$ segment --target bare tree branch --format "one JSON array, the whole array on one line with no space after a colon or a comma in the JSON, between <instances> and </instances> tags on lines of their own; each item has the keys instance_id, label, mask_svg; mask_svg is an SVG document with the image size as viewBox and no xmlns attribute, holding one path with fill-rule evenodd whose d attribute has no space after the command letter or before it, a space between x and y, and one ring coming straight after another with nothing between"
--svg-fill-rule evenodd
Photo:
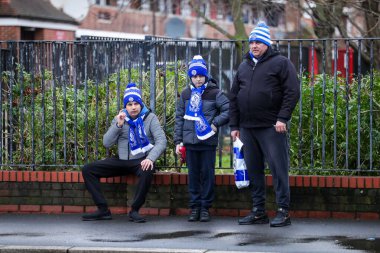
<instances>
[{"instance_id":1,"label":"bare tree branch","mask_svg":"<svg viewBox=\"0 0 380 253\"><path fill-rule=\"evenodd\" d=\"M207 17L206 18L205 14L200 11L200 7L195 3L197 1L195 0L190 0L189 3L190 7L196 12L198 16L202 18L204 20L204 24L208 25L218 31L225 36L230 39L235 39L235 37L229 33L224 29L220 26Z\"/></svg>"}]
</instances>

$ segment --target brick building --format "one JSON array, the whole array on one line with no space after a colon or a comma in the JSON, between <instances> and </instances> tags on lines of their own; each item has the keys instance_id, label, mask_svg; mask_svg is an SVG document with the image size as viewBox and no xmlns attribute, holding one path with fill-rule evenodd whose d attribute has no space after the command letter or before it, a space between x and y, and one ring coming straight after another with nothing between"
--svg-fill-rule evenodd
<instances>
[{"instance_id":1,"label":"brick building","mask_svg":"<svg viewBox=\"0 0 380 253\"><path fill-rule=\"evenodd\" d=\"M153 1L131 0L80 0L76 2L72 0L35 0L31 1L21 0L0 0L0 40L72 40L77 39L84 35L93 36L139 39L144 39L146 35L187 38L228 39L224 35L209 25L205 25L203 19L191 8L189 0L157 0ZM245 25L247 34L251 31L258 20L265 20L271 28L272 38L277 39L297 37L300 30L301 16L298 9L293 7L284 0L270 1L242 5L242 18ZM200 10L205 16L230 33L234 34L234 26L232 21L231 8L224 0L197 0L200 5ZM66 11L64 7L70 3L78 7L74 12L86 13L79 18ZM82 9L85 4L86 10Z\"/></svg>"},{"instance_id":2,"label":"brick building","mask_svg":"<svg viewBox=\"0 0 380 253\"><path fill-rule=\"evenodd\" d=\"M31 1L21 0L0 0L0 41L3 40L71 40L75 39L75 31L77 30L78 24L73 18L58 10L47 0L35 0Z\"/></svg>"},{"instance_id":3,"label":"brick building","mask_svg":"<svg viewBox=\"0 0 380 253\"><path fill-rule=\"evenodd\" d=\"M190 6L189 0L166 0L146 1L130 0L132 1L109 0L88 0L90 5L89 11L86 17L82 20L77 33L77 37L84 35L90 35L110 37L114 37L114 35L125 38L135 38L140 39L147 35L189 38L227 39L224 35L208 25L203 24L203 21ZM245 24L247 35L251 31L258 20L265 20L271 28L273 38L280 39L289 35L295 35L299 29L300 25L300 20L299 10L293 7L285 1L280 1L246 4L242 4L242 17ZM230 33L234 34L234 26L232 21L231 8L224 0L199 0L200 6L200 10L205 16Z\"/></svg>"}]
</instances>

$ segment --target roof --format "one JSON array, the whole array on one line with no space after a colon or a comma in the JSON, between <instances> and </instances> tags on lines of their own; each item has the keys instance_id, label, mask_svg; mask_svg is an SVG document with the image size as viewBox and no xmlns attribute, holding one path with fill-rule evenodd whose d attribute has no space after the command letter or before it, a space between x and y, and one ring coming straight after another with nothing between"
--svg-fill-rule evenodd
<instances>
[{"instance_id":1,"label":"roof","mask_svg":"<svg viewBox=\"0 0 380 253\"><path fill-rule=\"evenodd\" d=\"M79 23L76 20L57 9L51 4L49 0L10 0L9 3L4 2L0 1L0 17L9 17L29 19L35 20L66 23L77 24Z\"/></svg>"}]
</instances>

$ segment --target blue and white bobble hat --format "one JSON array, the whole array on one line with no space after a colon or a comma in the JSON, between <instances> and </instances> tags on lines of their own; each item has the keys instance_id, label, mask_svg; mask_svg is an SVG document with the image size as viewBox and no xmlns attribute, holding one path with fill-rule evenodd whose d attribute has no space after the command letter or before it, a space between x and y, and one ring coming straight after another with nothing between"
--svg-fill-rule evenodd
<instances>
[{"instance_id":1,"label":"blue and white bobble hat","mask_svg":"<svg viewBox=\"0 0 380 253\"><path fill-rule=\"evenodd\" d=\"M263 43L268 46L272 46L271 45L270 31L269 28L264 21L260 21L250 34L249 38L249 42L251 42L258 41Z\"/></svg>"},{"instance_id":2,"label":"blue and white bobble hat","mask_svg":"<svg viewBox=\"0 0 380 253\"><path fill-rule=\"evenodd\" d=\"M207 68L206 63L202 57L201 55L196 55L192 58L194 59L189 63L188 75L191 79L194 76L198 75L205 76L207 82L208 76L208 72Z\"/></svg>"},{"instance_id":3,"label":"blue and white bobble hat","mask_svg":"<svg viewBox=\"0 0 380 253\"><path fill-rule=\"evenodd\" d=\"M138 89L135 83L129 83L126 87L125 91L124 92L123 103L124 101L124 108L125 108L127 103L130 102L134 101L138 103L142 106L143 106L142 98L141 97L141 93L140 89Z\"/></svg>"}]
</instances>

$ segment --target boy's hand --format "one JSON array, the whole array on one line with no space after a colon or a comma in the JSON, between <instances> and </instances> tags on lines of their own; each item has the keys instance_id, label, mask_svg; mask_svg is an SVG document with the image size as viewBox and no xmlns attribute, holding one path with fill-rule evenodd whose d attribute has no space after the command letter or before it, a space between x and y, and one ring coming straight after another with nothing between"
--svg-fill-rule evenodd
<instances>
[{"instance_id":1,"label":"boy's hand","mask_svg":"<svg viewBox=\"0 0 380 253\"><path fill-rule=\"evenodd\" d=\"M176 150L175 151L177 155L181 155L180 149L181 145L179 144L176 145Z\"/></svg>"}]
</instances>

